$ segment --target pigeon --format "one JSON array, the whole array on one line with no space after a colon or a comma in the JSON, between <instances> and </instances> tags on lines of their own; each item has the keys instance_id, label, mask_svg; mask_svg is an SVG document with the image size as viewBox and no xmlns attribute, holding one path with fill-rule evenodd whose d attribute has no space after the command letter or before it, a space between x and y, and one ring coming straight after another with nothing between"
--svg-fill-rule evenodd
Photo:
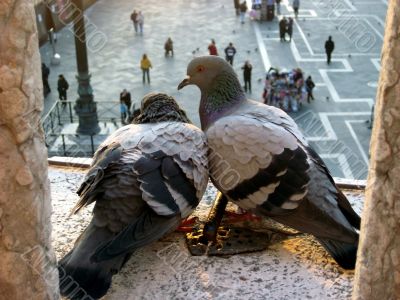
<instances>
[{"instance_id":1,"label":"pigeon","mask_svg":"<svg viewBox=\"0 0 400 300\"><path fill-rule=\"evenodd\" d=\"M171 96L159 93L151 93L144 97L141 104L141 113L134 119L134 123L121 128L109 136L99 147L94 155L93 162L77 193L81 196L71 213L77 213L84 207L95 202L92 221L77 240L72 250L59 261L60 289L62 295L70 299L82 299L87 296L97 299L105 295L110 286L113 275L119 271L135 250L159 239L166 234L177 229L183 219L189 216L202 198L208 182L208 165L206 137L200 129L191 124L185 113Z\"/></svg>"},{"instance_id":2,"label":"pigeon","mask_svg":"<svg viewBox=\"0 0 400 300\"><path fill-rule=\"evenodd\" d=\"M203 56L192 59L187 68L187 77L179 84L178 89L191 84L196 85L201 91L199 110L201 126L207 137L209 149L209 167L210 177L215 186L231 201L251 213L269 218L302 232L312 234L341 266L346 269L354 269L359 236L360 218L352 208L346 197L338 188L324 163L317 153L310 147L293 119L280 109L247 99L235 72L229 64L221 58L213 56Z\"/></svg>"}]
</instances>

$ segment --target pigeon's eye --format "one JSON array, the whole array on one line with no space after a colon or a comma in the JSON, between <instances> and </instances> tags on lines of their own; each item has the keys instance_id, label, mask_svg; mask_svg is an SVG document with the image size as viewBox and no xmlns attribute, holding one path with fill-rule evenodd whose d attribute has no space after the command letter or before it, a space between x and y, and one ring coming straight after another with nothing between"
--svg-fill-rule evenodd
<instances>
[{"instance_id":1,"label":"pigeon's eye","mask_svg":"<svg viewBox=\"0 0 400 300\"><path fill-rule=\"evenodd\" d=\"M200 65L201 66L197 66L196 70L198 71L196 72L200 72L199 73L204 71L205 70L204 66Z\"/></svg>"}]
</instances>

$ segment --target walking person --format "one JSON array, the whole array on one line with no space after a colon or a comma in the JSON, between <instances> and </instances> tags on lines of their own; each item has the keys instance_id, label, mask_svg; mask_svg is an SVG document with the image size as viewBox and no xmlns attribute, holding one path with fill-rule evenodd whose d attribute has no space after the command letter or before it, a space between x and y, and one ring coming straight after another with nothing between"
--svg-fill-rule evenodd
<instances>
[{"instance_id":1,"label":"walking person","mask_svg":"<svg viewBox=\"0 0 400 300\"><path fill-rule=\"evenodd\" d=\"M213 55L218 56L218 53L215 41L214 39L211 39L211 42L208 47L209 53L209 55Z\"/></svg>"},{"instance_id":2,"label":"walking person","mask_svg":"<svg viewBox=\"0 0 400 300\"><path fill-rule=\"evenodd\" d=\"M144 21L144 17L141 11L139 11L137 17L137 22L139 26L139 30L141 35L143 35L143 29Z\"/></svg>"},{"instance_id":3,"label":"walking person","mask_svg":"<svg viewBox=\"0 0 400 300\"><path fill-rule=\"evenodd\" d=\"M165 52L165 56L168 56L170 52L172 57L174 55L173 50L173 42L171 38L169 37L165 43L164 46Z\"/></svg>"},{"instance_id":4,"label":"walking person","mask_svg":"<svg viewBox=\"0 0 400 300\"><path fill-rule=\"evenodd\" d=\"M310 100L314 100L313 92L314 86L315 88L315 83L313 81L311 76L308 76L305 83L307 95L307 102L310 103Z\"/></svg>"},{"instance_id":5,"label":"walking person","mask_svg":"<svg viewBox=\"0 0 400 300\"><path fill-rule=\"evenodd\" d=\"M325 50L327 57L327 64L329 65L331 62L331 57L333 50L334 52L335 45L333 41L331 36L330 35L328 39L325 43Z\"/></svg>"},{"instance_id":6,"label":"walking person","mask_svg":"<svg viewBox=\"0 0 400 300\"><path fill-rule=\"evenodd\" d=\"M277 16L278 15L282 14L281 13L281 3L280 5L281 1L282 0L277 0L275 1L276 3Z\"/></svg>"},{"instance_id":7,"label":"walking person","mask_svg":"<svg viewBox=\"0 0 400 300\"><path fill-rule=\"evenodd\" d=\"M251 94L251 78L252 66L248 60L247 60L242 68L243 72L244 82L244 86L245 92L249 91Z\"/></svg>"},{"instance_id":8,"label":"walking person","mask_svg":"<svg viewBox=\"0 0 400 300\"><path fill-rule=\"evenodd\" d=\"M143 56L140 63L143 74L143 85L145 82L145 78L147 74L147 79L149 85L150 83L150 68L152 68L152 66L151 62L148 58L146 54L143 54Z\"/></svg>"},{"instance_id":9,"label":"walking person","mask_svg":"<svg viewBox=\"0 0 400 300\"><path fill-rule=\"evenodd\" d=\"M290 43L292 39L293 29L293 25L294 21L293 18L289 17L287 24L287 26L286 31L289 36L289 41Z\"/></svg>"},{"instance_id":10,"label":"walking person","mask_svg":"<svg viewBox=\"0 0 400 300\"><path fill-rule=\"evenodd\" d=\"M48 82L48 78L50 73L50 69L45 65L47 64L42 63L42 75L43 89L44 97L46 97L51 91L51 89Z\"/></svg>"},{"instance_id":11,"label":"walking person","mask_svg":"<svg viewBox=\"0 0 400 300\"><path fill-rule=\"evenodd\" d=\"M234 5L235 11L237 16L239 16L240 12L240 0L234 0Z\"/></svg>"},{"instance_id":12,"label":"walking person","mask_svg":"<svg viewBox=\"0 0 400 300\"><path fill-rule=\"evenodd\" d=\"M131 96L130 91L129 93L126 89L122 89L124 90L120 93L120 102L123 102L126 106L126 108L128 116L129 118L131 115L131 104L132 104L131 100Z\"/></svg>"},{"instance_id":13,"label":"walking person","mask_svg":"<svg viewBox=\"0 0 400 300\"><path fill-rule=\"evenodd\" d=\"M60 73L57 85L57 89L59 93L59 100L62 101L63 107L67 106L66 105L67 95L67 91L69 87L69 85L67 81L63 75L61 74Z\"/></svg>"},{"instance_id":14,"label":"walking person","mask_svg":"<svg viewBox=\"0 0 400 300\"><path fill-rule=\"evenodd\" d=\"M224 51L226 56L226 60L232 65L233 65L233 60L236 53L236 49L231 42L230 42L228 46L226 47Z\"/></svg>"},{"instance_id":15,"label":"walking person","mask_svg":"<svg viewBox=\"0 0 400 300\"><path fill-rule=\"evenodd\" d=\"M245 15L247 11L248 7L247 6L246 1L243 1L240 5L240 18L241 24L244 24L245 23L244 19L245 21Z\"/></svg>"},{"instance_id":16,"label":"walking person","mask_svg":"<svg viewBox=\"0 0 400 300\"><path fill-rule=\"evenodd\" d=\"M135 9L131 15L131 20L132 20L135 32L136 34L138 31L138 19L137 21L138 14L136 10Z\"/></svg>"},{"instance_id":17,"label":"walking person","mask_svg":"<svg viewBox=\"0 0 400 300\"><path fill-rule=\"evenodd\" d=\"M284 17L280 20L279 25L280 40L281 42L286 41L285 37L287 26L287 21L286 17Z\"/></svg>"},{"instance_id":18,"label":"walking person","mask_svg":"<svg viewBox=\"0 0 400 300\"><path fill-rule=\"evenodd\" d=\"M294 11L294 13L296 20L298 17L299 10L300 4L300 0L293 0L292 6Z\"/></svg>"},{"instance_id":19,"label":"walking person","mask_svg":"<svg viewBox=\"0 0 400 300\"><path fill-rule=\"evenodd\" d=\"M275 15L275 0L264 0L264 5L266 5L266 12L264 8L264 11L266 19L266 21L272 21L274 19Z\"/></svg>"}]
</instances>

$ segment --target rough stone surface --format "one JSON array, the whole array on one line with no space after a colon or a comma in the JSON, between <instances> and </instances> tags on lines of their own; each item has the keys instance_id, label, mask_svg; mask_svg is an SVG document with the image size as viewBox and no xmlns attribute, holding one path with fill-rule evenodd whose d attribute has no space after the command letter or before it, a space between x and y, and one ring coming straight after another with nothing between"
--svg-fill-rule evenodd
<instances>
[{"instance_id":1,"label":"rough stone surface","mask_svg":"<svg viewBox=\"0 0 400 300\"><path fill-rule=\"evenodd\" d=\"M32 0L1 0L0 5L0 299L58 299L58 273L55 267L55 256L51 247L50 236L51 229L50 222L51 210L49 186L47 176L47 155L40 123L40 117L43 98L35 16Z\"/></svg>"},{"instance_id":2,"label":"rough stone surface","mask_svg":"<svg viewBox=\"0 0 400 300\"><path fill-rule=\"evenodd\" d=\"M225 257L191 256L187 248L183 234L175 232L154 243L139 250L132 256L120 273L114 276L111 289L103 299L111 300L196 299L228 299L233 300L260 299L289 299L293 300L314 299L350 299L354 272L341 269L318 243L311 236L301 235L272 245L265 251ZM83 209L78 215L69 216L70 211L78 200L76 189L82 181L87 170L72 168L50 167L49 176L51 183L53 211L52 219L53 229L53 243L58 259L62 258L73 246L74 242L90 221L93 205ZM202 220L206 218L212 202L216 194L215 188L210 184L200 204L194 214ZM364 195L356 192L344 191L355 210L360 213L363 205ZM266 224L252 224L261 230ZM231 206L231 210L236 208Z\"/></svg>"},{"instance_id":3,"label":"rough stone surface","mask_svg":"<svg viewBox=\"0 0 400 300\"><path fill-rule=\"evenodd\" d=\"M372 133L370 170L368 180L366 196L366 201L361 230L361 235L356 272L353 299L400 299L400 280L399 276L400 264L400 187L399 183L400 173L400 166L399 153L400 141L399 137L400 131L400 84L399 80L400 60L400 8L397 1L389 1L389 6L386 24L385 38L382 53L382 68L380 79L375 112L375 125Z\"/></svg>"}]
</instances>

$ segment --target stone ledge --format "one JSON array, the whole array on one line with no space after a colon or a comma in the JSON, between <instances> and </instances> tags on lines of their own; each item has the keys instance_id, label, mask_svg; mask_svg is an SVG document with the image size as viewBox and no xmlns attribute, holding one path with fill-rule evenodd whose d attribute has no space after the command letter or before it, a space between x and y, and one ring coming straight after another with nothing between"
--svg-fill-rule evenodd
<instances>
[{"instance_id":1,"label":"stone ledge","mask_svg":"<svg viewBox=\"0 0 400 300\"><path fill-rule=\"evenodd\" d=\"M53 156L53 157L48 158L49 166L75 167L84 168L89 168L92 162L92 158L70 157ZM357 190L361 189L365 189L366 185L366 180L361 180L349 179L334 177L334 179L339 188L344 189L353 189Z\"/></svg>"},{"instance_id":2,"label":"stone ledge","mask_svg":"<svg viewBox=\"0 0 400 300\"><path fill-rule=\"evenodd\" d=\"M92 158L80 157L66 157L54 156L47 159L50 166L70 167L83 168L89 168L92 162Z\"/></svg>"},{"instance_id":3,"label":"stone ledge","mask_svg":"<svg viewBox=\"0 0 400 300\"><path fill-rule=\"evenodd\" d=\"M298 236L273 244L266 251L223 257L191 256L187 248L183 234L175 232L152 244L142 248L135 253L120 273L114 277L112 286L105 299L231 299L350 299L354 272L341 269L312 237L307 235ZM68 217L70 211L78 199L75 192L87 171L81 168L70 168L50 166L49 173L51 184L53 211L52 219L53 231L53 245L59 259L71 249L74 242L90 221L92 206L83 209L80 214ZM194 214L204 221L216 193L215 188L210 184L200 204ZM357 212L361 212L364 200L363 192L347 190L343 191ZM88 160L74 160L68 162L86 165ZM63 161L58 158L53 161Z\"/></svg>"}]
</instances>

